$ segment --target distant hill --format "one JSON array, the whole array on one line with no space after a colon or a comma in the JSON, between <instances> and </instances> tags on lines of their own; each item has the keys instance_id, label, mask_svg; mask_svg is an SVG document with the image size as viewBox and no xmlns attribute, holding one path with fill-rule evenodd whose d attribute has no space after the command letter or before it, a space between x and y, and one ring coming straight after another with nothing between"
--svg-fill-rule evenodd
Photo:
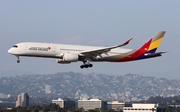
<instances>
[{"instance_id":1,"label":"distant hill","mask_svg":"<svg viewBox=\"0 0 180 112\"><path fill-rule=\"evenodd\" d=\"M0 77L14 76L17 75L32 74L36 74L35 73L27 71L15 70L4 70L0 69Z\"/></svg>"},{"instance_id":2,"label":"distant hill","mask_svg":"<svg viewBox=\"0 0 180 112\"><path fill-rule=\"evenodd\" d=\"M30 95L37 96L42 96L51 95L61 97L66 97L80 99L78 98L83 97L100 98L106 100L118 100L135 101L147 99L152 96L158 96L158 95L166 97L171 96L180 95L180 80L170 80L165 78L145 77L133 74L129 74L121 76L113 76L101 74L86 74L70 72L65 72L67 73L60 73L44 75L23 75L7 77L1 77L0 80L0 93L7 94L17 95L22 92L26 92ZM51 90L50 94L45 94L45 85L50 85L51 87L50 91Z\"/></svg>"}]
</instances>

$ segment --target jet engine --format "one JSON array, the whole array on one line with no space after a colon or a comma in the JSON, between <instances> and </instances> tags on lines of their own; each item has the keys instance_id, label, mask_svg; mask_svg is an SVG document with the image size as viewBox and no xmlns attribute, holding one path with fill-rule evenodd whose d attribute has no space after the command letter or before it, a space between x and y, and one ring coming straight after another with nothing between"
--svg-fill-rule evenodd
<instances>
[{"instance_id":1,"label":"jet engine","mask_svg":"<svg viewBox=\"0 0 180 112\"><path fill-rule=\"evenodd\" d=\"M57 59L57 61L56 59L57 63L64 64L68 64L72 62L77 62L79 58L79 55L78 54L70 53L63 53L62 59Z\"/></svg>"}]
</instances>

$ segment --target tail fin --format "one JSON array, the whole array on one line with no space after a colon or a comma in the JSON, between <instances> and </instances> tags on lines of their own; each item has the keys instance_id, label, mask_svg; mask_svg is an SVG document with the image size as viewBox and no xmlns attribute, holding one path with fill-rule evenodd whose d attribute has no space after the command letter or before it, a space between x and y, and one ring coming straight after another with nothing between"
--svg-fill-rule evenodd
<instances>
[{"instance_id":1,"label":"tail fin","mask_svg":"<svg viewBox=\"0 0 180 112\"><path fill-rule=\"evenodd\" d=\"M158 32L148 41L141 47L137 50L136 50L131 54L117 61L118 62L131 61L135 60L144 59L156 57L161 56L163 53L167 53L165 52L156 52L156 51L162 40L162 39L164 36L166 32L164 31L160 31Z\"/></svg>"},{"instance_id":2,"label":"tail fin","mask_svg":"<svg viewBox=\"0 0 180 112\"><path fill-rule=\"evenodd\" d=\"M166 32L164 31L160 31L158 32L147 42L139 49L136 51L136 59L143 59L147 57L144 55L151 54L155 53L162 40L162 39L164 36Z\"/></svg>"},{"instance_id":3,"label":"tail fin","mask_svg":"<svg viewBox=\"0 0 180 112\"><path fill-rule=\"evenodd\" d=\"M162 40L162 39L164 36L166 32L164 31L160 31L157 33L152 37L150 45L148 49L148 53L155 53L155 52L160 44Z\"/></svg>"},{"instance_id":4,"label":"tail fin","mask_svg":"<svg viewBox=\"0 0 180 112\"><path fill-rule=\"evenodd\" d=\"M139 54L150 53L155 53L155 52L160 44L162 40L162 39L164 36L166 32L164 31L160 31L158 32L147 42L137 51L142 52Z\"/></svg>"}]
</instances>

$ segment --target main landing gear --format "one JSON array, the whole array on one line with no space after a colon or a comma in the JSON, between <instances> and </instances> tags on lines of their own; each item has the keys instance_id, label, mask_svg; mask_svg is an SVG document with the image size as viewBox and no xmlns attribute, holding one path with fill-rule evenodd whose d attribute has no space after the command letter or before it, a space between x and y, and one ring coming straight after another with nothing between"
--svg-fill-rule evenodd
<instances>
[{"instance_id":1,"label":"main landing gear","mask_svg":"<svg viewBox=\"0 0 180 112\"><path fill-rule=\"evenodd\" d=\"M80 66L81 69L90 67L94 67L93 66L92 64L85 64Z\"/></svg>"},{"instance_id":2,"label":"main landing gear","mask_svg":"<svg viewBox=\"0 0 180 112\"><path fill-rule=\"evenodd\" d=\"M18 55L17 58L17 63L20 63L20 60Z\"/></svg>"},{"instance_id":3,"label":"main landing gear","mask_svg":"<svg viewBox=\"0 0 180 112\"><path fill-rule=\"evenodd\" d=\"M90 64L90 62L84 62L84 64L80 66L81 69L91 67L89 68L93 67L93 64Z\"/></svg>"}]
</instances>

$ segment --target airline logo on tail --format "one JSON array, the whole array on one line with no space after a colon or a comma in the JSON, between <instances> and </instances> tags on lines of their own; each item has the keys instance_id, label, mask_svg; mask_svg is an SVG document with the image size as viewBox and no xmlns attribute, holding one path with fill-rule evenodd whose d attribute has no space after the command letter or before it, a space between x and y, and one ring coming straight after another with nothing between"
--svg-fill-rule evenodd
<instances>
[{"instance_id":1,"label":"airline logo on tail","mask_svg":"<svg viewBox=\"0 0 180 112\"><path fill-rule=\"evenodd\" d=\"M157 33L148 41L141 47L137 50L136 50L127 56L117 61L118 62L130 61L142 59L151 58L157 56L161 56L162 53L166 53L164 52L155 53L155 52L160 44L162 40L162 39L164 36L166 32L165 31L161 31Z\"/></svg>"},{"instance_id":2,"label":"airline logo on tail","mask_svg":"<svg viewBox=\"0 0 180 112\"><path fill-rule=\"evenodd\" d=\"M165 31L163 35L163 32L160 36L159 34L159 38L152 38L152 40L148 50L149 53L154 53L157 49L160 44L165 33Z\"/></svg>"}]
</instances>

